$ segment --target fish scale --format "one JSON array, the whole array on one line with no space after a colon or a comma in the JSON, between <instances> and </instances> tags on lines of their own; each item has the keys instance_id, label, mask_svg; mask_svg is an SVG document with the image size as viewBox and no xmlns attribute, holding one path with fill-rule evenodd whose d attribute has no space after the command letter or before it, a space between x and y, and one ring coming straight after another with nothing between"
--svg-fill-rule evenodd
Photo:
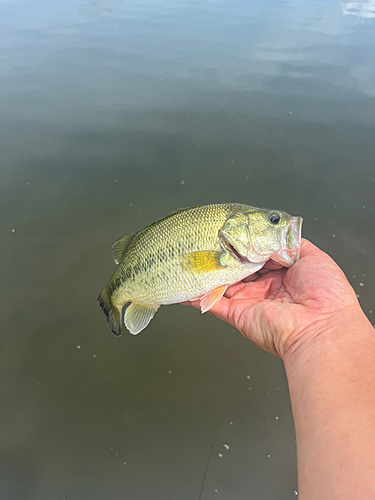
<instances>
[{"instance_id":1,"label":"fish scale","mask_svg":"<svg viewBox=\"0 0 375 500\"><path fill-rule=\"evenodd\" d=\"M241 280L260 269L275 252L286 251L280 246L280 241L286 241L286 232L290 233L291 216L281 211L277 212L235 203L210 205L180 210L131 235L120 239L113 246L115 261L118 265L107 286L100 295L98 300L108 319L109 326L116 335L121 334L123 321L131 333L137 333L147 325L160 305L165 305L203 298L202 312L208 310L222 296L227 286ZM300 234L296 236L293 231L287 242L292 246L299 245ZM276 225L268 219L270 214L278 213L279 221ZM122 315L124 304L132 302L126 310L124 320Z\"/></svg>"}]
</instances>

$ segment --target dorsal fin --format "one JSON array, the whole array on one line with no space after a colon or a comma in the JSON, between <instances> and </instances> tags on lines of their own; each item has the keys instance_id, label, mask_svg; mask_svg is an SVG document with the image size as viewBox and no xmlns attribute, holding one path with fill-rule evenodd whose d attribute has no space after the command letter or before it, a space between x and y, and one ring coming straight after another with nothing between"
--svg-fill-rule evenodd
<instances>
[{"instance_id":1,"label":"dorsal fin","mask_svg":"<svg viewBox=\"0 0 375 500\"><path fill-rule=\"evenodd\" d=\"M115 241L112 246L112 253L114 260L115 264L118 265L125 251L128 247L136 233L132 233L131 235L125 236Z\"/></svg>"}]
</instances>

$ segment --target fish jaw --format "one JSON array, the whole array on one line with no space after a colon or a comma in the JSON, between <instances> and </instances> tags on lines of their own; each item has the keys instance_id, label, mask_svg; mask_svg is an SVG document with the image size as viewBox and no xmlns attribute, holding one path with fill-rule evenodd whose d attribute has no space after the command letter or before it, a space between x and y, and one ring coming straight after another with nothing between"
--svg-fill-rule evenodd
<instances>
[{"instance_id":1,"label":"fish jaw","mask_svg":"<svg viewBox=\"0 0 375 500\"><path fill-rule=\"evenodd\" d=\"M285 227L280 229L280 236L279 234L281 248L272 254L271 259L276 262L287 268L291 267L294 263L298 261L300 256L301 236L301 231L303 219L302 217L292 217L290 223Z\"/></svg>"}]
</instances>

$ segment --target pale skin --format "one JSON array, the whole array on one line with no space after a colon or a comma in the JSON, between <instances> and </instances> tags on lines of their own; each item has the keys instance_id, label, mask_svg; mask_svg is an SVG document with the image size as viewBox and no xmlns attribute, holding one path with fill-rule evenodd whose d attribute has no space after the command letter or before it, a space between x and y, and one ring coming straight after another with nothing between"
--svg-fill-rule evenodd
<instances>
[{"instance_id":1,"label":"pale skin","mask_svg":"<svg viewBox=\"0 0 375 500\"><path fill-rule=\"evenodd\" d=\"M300 260L288 269L270 263L248 282L241 282L228 288L224 297L211 308L210 313L231 324L259 347L282 358L286 369L296 430L297 444L299 495L300 500L375 500L375 330L359 306L355 293L338 265L326 254L306 240L302 240ZM199 309L199 301L188 303Z\"/></svg>"}]
</instances>

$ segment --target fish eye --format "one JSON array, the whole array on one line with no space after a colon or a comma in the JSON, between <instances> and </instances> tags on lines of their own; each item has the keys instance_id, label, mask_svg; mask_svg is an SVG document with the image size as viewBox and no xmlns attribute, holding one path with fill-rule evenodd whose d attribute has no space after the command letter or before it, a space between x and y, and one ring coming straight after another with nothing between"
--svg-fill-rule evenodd
<instances>
[{"instance_id":1,"label":"fish eye","mask_svg":"<svg viewBox=\"0 0 375 500\"><path fill-rule=\"evenodd\" d=\"M279 214L280 213L275 212L271 212L268 216L268 221L274 225L276 225L280 222L281 218Z\"/></svg>"}]
</instances>

